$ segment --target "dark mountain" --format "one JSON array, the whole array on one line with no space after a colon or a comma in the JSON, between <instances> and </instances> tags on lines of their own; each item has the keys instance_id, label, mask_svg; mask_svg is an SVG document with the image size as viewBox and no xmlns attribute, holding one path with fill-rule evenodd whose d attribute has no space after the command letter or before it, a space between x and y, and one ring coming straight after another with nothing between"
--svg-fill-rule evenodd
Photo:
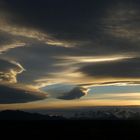
<instances>
[{"instance_id":1,"label":"dark mountain","mask_svg":"<svg viewBox=\"0 0 140 140\"><path fill-rule=\"evenodd\" d=\"M76 138L76 139L81 137L82 138L86 139L90 137L93 139L100 138L101 136L102 140L108 139L108 137L112 137L110 138L113 139L120 135L122 139L122 133L125 138L131 134L133 140L135 136L139 136L140 125L140 121L138 120L134 121L126 120L128 121L121 120L119 116L124 116L124 114L132 114L127 112L125 112L118 110L114 110L114 112L106 111L108 112L102 111L98 111L93 113L92 111L87 114L78 114L80 115L74 117L74 121L71 117L71 119L66 119L60 116L55 116L43 115L36 113L30 113L22 111L5 110L0 112L0 126L1 135L7 136L11 138L13 135L14 139L15 137L22 138L20 137L27 139L28 134L30 137L35 138L33 137L38 138L40 139L45 137L43 136L50 137L51 137L51 139L65 138L69 138L71 139ZM133 118L136 118L140 117L140 113L133 113L135 114ZM43 120L41 121L31 121L33 120ZM117 113L113 114L111 114L115 112ZM55 121L50 121L52 120L57 120ZM91 120L88 118L92 118ZM65 120L67 121L62 121Z\"/></svg>"},{"instance_id":2,"label":"dark mountain","mask_svg":"<svg viewBox=\"0 0 140 140\"><path fill-rule=\"evenodd\" d=\"M6 111L1 111L0 114L0 120L65 120L65 118L61 116L54 116L44 115L36 113L30 113L22 111L16 110L17 111L11 110L4 110Z\"/></svg>"},{"instance_id":3,"label":"dark mountain","mask_svg":"<svg viewBox=\"0 0 140 140\"><path fill-rule=\"evenodd\" d=\"M103 110L105 109L99 110L93 110L93 111L91 110L87 112L77 112L73 118L73 119L82 120L140 120L140 113L139 109L137 110L130 109L124 108L115 108L117 109L113 108L115 109Z\"/></svg>"},{"instance_id":4,"label":"dark mountain","mask_svg":"<svg viewBox=\"0 0 140 140\"><path fill-rule=\"evenodd\" d=\"M90 110L86 112L81 111L77 111L73 117L66 118L60 115L50 115L48 112L48 115L45 115L37 113L33 113L27 112L16 110L9 110L1 111L0 114L0 120L140 120L140 112L139 108L138 110L123 108L117 108L115 109L111 109L105 110L107 109L94 110Z\"/></svg>"}]
</instances>

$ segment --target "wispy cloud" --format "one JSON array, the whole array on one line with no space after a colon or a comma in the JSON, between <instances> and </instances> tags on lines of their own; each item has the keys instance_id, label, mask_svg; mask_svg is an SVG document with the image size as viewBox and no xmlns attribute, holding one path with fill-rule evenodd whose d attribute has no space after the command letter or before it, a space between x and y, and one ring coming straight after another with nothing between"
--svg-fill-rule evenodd
<instances>
[{"instance_id":1,"label":"wispy cloud","mask_svg":"<svg viewBox=\"0 0 140 140\"><path fill-rule=\"evenodd\" d=\"M17 41L18 42L15 42L13 43L0 46L0 53L3 53L15 48L22 47L23 47L27 44L26 43Z\"/></svg>"},{"instance_id":2,"label":"wispy cloud","mask_svg":"<svg viewBox=\"0 0 140 140\"><path fill-rule=\"evenodd\" d=\"M14 25L7 23L9 22L5 20L7 19L3 20L3 22L1 19L0 24L0 31L2 31L15 36L19 36L31 39L34 39L38 41L43 42L46 44L54 46L65 47L72 47L77 43L74 43L66 41L60 41L47 33L44 33L38 30L30 28Z\"/></svg>"},{"instance_id":3,"label":"wispy cloud","mask_svg":"<svg viewBox=\"0 0 140 140\"><path fill-rule=\"evenodd\" d=\"M19 62L8 60L0 59L1 66L0 67L0 82L3 83L17 83L17 75L22 73L22 72L26 70L18 63Z\"/></svg>"}]
</instances>

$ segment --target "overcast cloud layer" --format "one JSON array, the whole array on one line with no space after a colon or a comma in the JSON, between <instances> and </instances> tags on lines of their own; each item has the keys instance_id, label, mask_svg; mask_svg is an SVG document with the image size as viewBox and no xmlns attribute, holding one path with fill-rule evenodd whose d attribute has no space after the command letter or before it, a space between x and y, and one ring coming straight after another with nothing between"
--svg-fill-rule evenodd
<instances>
[{"instance_id":1,"label":"overcast cloud layer","mask_svg":"<svg viewBox=\"0 0 140 140\"><path fill-rule=\"evenodd\" d=\"M73 0L26 0L22 1L16 0L0 0L0 80L1 84L18 84L32 86L40 90L44 90L48 85L62 84L66 84L74 88L68 91L63 95L54 96L54 98L65 99L72 99L79 98L86 95L83 91L83 88L96 84L99 85L111 83L114 84L118 83L123 84L138 84L140 80L140 32L140 4L139 0L88 0L84 1L80 0L75 1ZM84 89L86 91L89 89Z\"/></svg>"}]
</instances>

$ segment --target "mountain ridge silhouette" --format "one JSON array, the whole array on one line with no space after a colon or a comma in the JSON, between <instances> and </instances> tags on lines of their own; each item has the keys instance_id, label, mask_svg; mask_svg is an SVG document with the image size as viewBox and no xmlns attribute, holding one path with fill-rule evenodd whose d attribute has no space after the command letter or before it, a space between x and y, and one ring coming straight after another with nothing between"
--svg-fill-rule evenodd
<instances>
[{"instance_id":1,"label":"mountain ridge silhouette","mask_svg":"<svg viewBox=\"0 0 140 140\"><path fill-rule=\"evenodd\" d=\"M1 111L0 114L0 120L63 120L67 119L61 116L55 116L45 115L37 113L32 113L19 110L3 110L5 111Z\"/></svg>"}]
</instances>

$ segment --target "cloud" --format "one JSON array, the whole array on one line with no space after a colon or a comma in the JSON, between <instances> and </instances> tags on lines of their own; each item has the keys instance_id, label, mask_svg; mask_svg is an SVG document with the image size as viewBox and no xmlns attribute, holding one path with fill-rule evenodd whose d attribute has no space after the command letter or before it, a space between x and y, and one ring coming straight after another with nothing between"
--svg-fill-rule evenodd
<instances>
[{"instance_id":1,"label":"cloud","mask_svg":"<svg viewBox=\"0 0 140 140\"><path fill-rule=\"evenodd\" d=\"M109 83L108 81L102 82L94 82L82 84L77 85L80 86L82 86L87 88L94 87L98 87L102 86L100 87L105 86L117 86L115 87L119 86L123 87L124 86L139 86L140 84L140 80L138 79L132 79L128 81L124 79L121 79L120 81L116 79L113 81L112 79Z\"/></svg>"},{"instance_id":2,"label":"cloud","mask_svg":"<svg viewBox=\"0 0 140 140\"><path fill-rule=\"evenodd\" d=\"M53 84L52 82L52 85L48 85L40 88L40 90L44 91L48 93L48 97L57 99L68 100L78 99L88 94L88 89L81 86L82 87L74 85L70 84L62 83Z\"/></svg>"},{"instance_id":3,"label":"cloud","mask_svg":"<svg viewBox=\"0 0 140 140\"><path fill-rule=\"evenodd\" d=\"M35 91L32 90L32 91L27 88L26 89L18 88L12 86L4 85L0 85L0 104L5 104L20 103L24 103L33 101L42 100L46 98L46 95L44 93Z\"/></svg>"},{"instance_id":4,"label":"cloud","mask_svg":"<svg viewBox=\"0 0 140 140\"><path fill-rule=\"evenodd\" d=\"M83 14L83 17L89 20L91 15L93 15L98 16L93 12L91 11L93 7L89 4L98 4L98 6L96 5L94 6L95 10L99 5L100 4L96 1L92 2L89 2L85 5L83 1L76 1L78 2L69 1L65 2L64 0L56 1L47 1L41 0L39 3L37 0L33 1L34 0L28 1L26 0L22 2L15 0L11 2L7 0L5 1L4 1L6 9L10 13L12 18L16 18L16 24L25 25L29 27L33 27L47 32L47 31L51 33L55 36L64 40L64 38L69 38L73 36L75 37L80 35L82 27L87 24L87 21L83 21L79 27L79 19L81 19L81 14ZM86 32L86 28L83 28L82 32ZM83 8L85 8L85 12L87 13L84 13ZM77 32L75 32L74 32L76 28ZM79 30L80 32L79 34L78 32ZM53 11L55 10L56 12Z\"/></svg>"},{"instance_id":5,"label":"cloud","mask_svg":"<svg viewBox=\"0 0 140 140\"><path fill-rule=\"evenodd\" d=\"M55 38L50 34L46 32L47 33L44 33L37 29L31 28L29 28L23 25L20 26L12 24L10 20L5 18L0 20L0 32L6 33L10 35L14 38L17 37L24 38L24 40L35 40L40 42L44 42L42 43L47 44L52 46L67 47L71 47L76 44L77 44L76 42L74 43L67 41L62 40L64 41L62 41Z\"/></svg>"},{"instance_id":6,"label":"cloud","mask_svg":"<svg viewBox=\"0 0 140 140\"><path fill-rule=\"evenodd\" d=\"M87 95L88 91L88 89L81 87L76 87L69 92L65 93L61 96L58 97L58 99L69 100L78 99L86 95Z\"/></svg>"},{"instance_id":7,"label":"cloud","mask_svg":"<svg viewBox=\"0 0 140 140\"><path fill-rule=\"evenodd\" d=\"M1 77L5 77L1 81L10 81L34 85L39 88L47 85L59 83L68 83L76 85L92 83L97 85L101 84L114 84L135 81L139 80L139 54L140 50L139 27L140 2L132 0L126 1L128 0L92 0L94 1L87 0L86 2L81 0L74 1L54 0L53 1L47 0L41 0L38 2L37 0L23 1L13 0L12 2L8 0L3 0L4 5L1 11L0 18L1 16L0 25L0 46L1 58L11 58L11 60L15 60L27 70L23 72L22 67L20 73L15 70L11 72L11 67L6 71L1 71ZM9 80L6 80L7 76Z\"/></svg>"},{"instance_id":8,"label":"cloud","mask_svg":"<svg viewBox=\"0 0 140 140\"><path fill-rule=\"evenodd\" d=\"M130 1L126 3L127 2L123 0L122 2L114 2L113 6L105 12L104 17L102 19L104 30L106 31L113 36L118 37L124 39L129 39L134 41L139 40L140 40L139 36L140 28L138 22L138 16L140 12L139 9L139 2L137 1Z\"/></svg>"},{"instance_id":9,"label":"cloud","mask_svg":"<svg viewBox=\"0 0 140 140\"><path fill-rule=\"evenodd\" d=\"M17 62L10 60L5 60L7 59L3 60L5 59L0 59L0 82L3 83L16 83L17 81L17 75L22 73L24 70L24 68Z\"/></svg>"},{"instance_id":10,"label":"cloud","mask_svg":"<svg viewBox=\"0 0 140 140\"><path fill-rule=\"evenodd\" d=\"M98 56L99 55L95 56L97 55L93 56L60 56L56 57L56 59L61 60L59 64L55 64L58 66L62 66L75 65L80 65L80 64L82 65L90 63L100 63L105 62L118 61L126 59L128 59L136 57L137 56L133 54L129 55L131 54L127 55L129 54L121 54L123 55L119 54L121 55L114 55Z\"/></svg>"},{"instance_id":11,"label":"cloud","mask_svg":"<svg viewBox=\"0 0 140 140\"><path fill-rule=\"evenodd\" d=\"M123 78L121 79L126 78L135 79L140 78L140 66L139 68L140 64L140 58L134 58L130 59L127 59L119 61L107 62L91 64L90 64L82 67L78 70L89 76L91 76L97 78Z\"/></svg>"},{"instance_id":12,"label":"cloud","mask_svg":"<svg viewBox=\"0 0 140 140\"><path fill-rule=\"evenodd\" d=\"M20 38L10 35L9 33L3 32L0 30L0 54L6 53L11 50L17 48L27 46L27 41L24 40ZM4 26L3 28L5 28Z\"/></svg>"},{"instance_id":13,"label":"cloud","mask_svg":"<svg viewBox=\"0 0 140 140\"><path fill-rule=\"evenodd\" d=\"M10 50L18 47L22 47L26 45L25 43L17 41L17 42L12 43L3 45L0 46L0 54L6 52Z\"/></svg>"},{"instance_id":14,"label":"cloud","mask_svg":"<svg viewBox=\"0 0 140 140\"><path fill-rule=\"evenodd\" d=\"M115 33L119 33L119 37L124 36L132 37L131 31L136 33L139 24L137 22L137 18L139 14L139 2L137 1L129 0L129 2L125 0L111 1L113 0L97 0L89 1L91 0L83 1L79 0L75 2L69 0L66 2L63 0L58 1L56 0L52 1L46 0L48 1L41 0L39 3L37 0L33 1L34 0L19 2L18 0L14 0L11 2L8 0L4 0L5 6L5 11L8 11L10 15L11 21L15 24L19 26L25 26L29 28L34 28L38 30L43 31L46 33L52 34L52 36L58 39L63 40L77 41L77 40L81 41L81 40L85 41L100 40L104 38L104 36L116 29L119 29ZM136 29L131 28L134 24ZM124 31L122 31L124 26ZM15 20L16 18L16 22L14 22ZM34 3L34 5L31 4ZM131 24L128 23L131 22Z\"/></svg>"}]
</instances>

